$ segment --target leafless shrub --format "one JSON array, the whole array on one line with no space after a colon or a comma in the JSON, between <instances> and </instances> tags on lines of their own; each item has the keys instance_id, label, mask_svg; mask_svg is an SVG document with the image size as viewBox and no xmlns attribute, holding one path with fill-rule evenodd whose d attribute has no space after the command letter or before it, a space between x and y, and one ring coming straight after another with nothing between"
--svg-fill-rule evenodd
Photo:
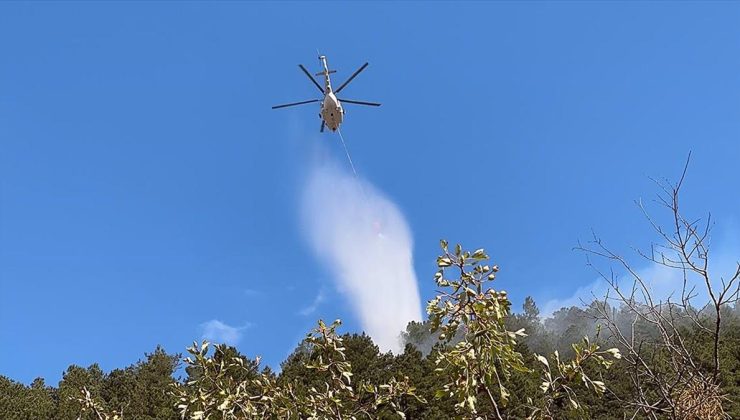
<instances>
[{"instance_id":1,"label":"leafless shrub","mask_svg":"<svg viewBox=\"0 0 740 420\"><path fill-rule=\"evenodd\" d=\"M634 267L625 257L612 251L596 235L588 245L576 247L588 255L606 259L612 265L608 272L598 269L589 259L588 263L611 288L596 307L599 319L611 333L612 337L622 349L624 359L628 363L633 394L627 404L633 408L634 417L689 419L728 419L722 408L723 396L720 387L720 363L719 354L723 307L736 303L740 292L740 264L727 278L710 276L710 236L712 225L711 214L705 220L685 218L679 205L680 194L690 159L690 154L678 183L655 181L660 190L657 203L671 214L671 220L665 227L658 223L639 201L639 206L661 242L651 246L649 252L635 250L639 256L651 263L678 272L683 283L679 285L680 296L671 295L665 298L655 295L650 286L650 279ZM694 348L686 341L686 325L694 326L712 342L712 356L708 368L702 364ZM708 303L699 307L694 306L700 291L707 296ZM618 272L627 274L629 283L620 282ZM624 323L624 312L630 316L632 322ZM621 307L620 312L610 308ZM656 360L667 360L663 364ZM639 333L648 330L650 334Z\"/></svg>"}]
</instances>

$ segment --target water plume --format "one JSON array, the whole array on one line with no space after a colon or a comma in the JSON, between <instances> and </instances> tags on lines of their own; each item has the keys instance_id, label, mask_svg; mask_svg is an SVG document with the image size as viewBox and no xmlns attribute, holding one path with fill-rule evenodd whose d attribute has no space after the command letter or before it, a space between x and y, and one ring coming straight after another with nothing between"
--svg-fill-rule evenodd
<instances>
[{"instance_id":1,"label":"water plume","mask_svg":"<svg viewBox=\"0 0 740 420\"><path fill-rule=\"evenodd\" d=\"M417 281L412 262L412 240L409 227L402 214L394 203L369 183L341 169L332 161L315 164L309 170L302 198L302 221L310 244L314 252L330 270L340 292L347 296L364 330L383 351L402 352L400 335L409 321L421 320L420 303Z\"/></svg>"}]
</instances>

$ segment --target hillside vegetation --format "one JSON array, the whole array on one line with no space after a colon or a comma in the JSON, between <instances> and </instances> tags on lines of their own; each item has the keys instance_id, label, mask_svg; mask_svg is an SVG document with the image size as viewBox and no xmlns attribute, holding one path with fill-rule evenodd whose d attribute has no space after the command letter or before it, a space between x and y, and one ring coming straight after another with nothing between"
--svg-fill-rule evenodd
<instances>
[{"instance_id":1,"label":"hillside vegetation","mask_svg":"<svg viewBox=\"0 0 740 420\"><path fill-rule=\"evenodd\" d=\"M234 347L195 342L184 357L158 348L134 365L104 373L96 364L88 367L69 366L57 387L48 386L41 377L28 386L0 377L0 417L10 420L45 419L311 419L453 419L723 419L740 418L740 307L737 303L740 268L713 278L709 272L709 227L684 218L678 210L679 185L665 189L663 202L673 218L669 229L653 225L663 245L641 255L652 263L680 272L687 281L670 297L653 296L646 279L621 256L611 251L597 238L582 249L592 258L600 258L613 268L602 278L611 288L607 296L582 307L565 307L543 320L533 299L527 297L520 312L514 314L506 292L499 288L498 270L484 250L467 251L442 240L434 280L439 291L427 306L427 320L410 324L400 338L407 344L402 354L382 353L367 335L339 334L340 321L320 322L282 364L279 373L260 365L260 360L243 355ZM695 307L697 293L706 297L707 304ZM184 363L184 377L173 377Z\"/></svg>"}]
</instances>

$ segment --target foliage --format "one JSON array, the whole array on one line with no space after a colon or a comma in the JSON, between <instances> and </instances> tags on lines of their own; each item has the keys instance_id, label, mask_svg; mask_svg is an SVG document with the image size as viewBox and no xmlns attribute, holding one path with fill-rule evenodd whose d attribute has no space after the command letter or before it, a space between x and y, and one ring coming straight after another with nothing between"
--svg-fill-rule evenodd
<instances>
[{"instance_id":1,"label":"foliage","mask_svg":"<svg viewBox=\"0 0 740 420\"><path fill-rule=\"evenodd\" d=\"M81 391L81 396L69 398L80 405L80 412L79 419L86 418L90 418L98 420L122 420L122 414L111 410L106 409L104 405L97 399L93 397L89 390L84 386Z\"/></svg>"},{"instance_id":2,"label":"foliage","mask_svg":"<svg viewBox=\"0 0 740 420\"><path fill-rule=\"evenodd\" d=\"M596 317L606 313L618 328L632 327L635 339L647 344L662 337L656 325L634 315L632 306L611 307L602 300L585 307L563 308L544 321L533 299L526 298L521 313L513 313L507 293L491 287L499 270L484 251L467 252L458 245L451 252L444 241L435 279L439 292L428 304L428 320L409 324L403 336L407 344L402 354L381 353L368 335L338 334L339 322L319 322L281 366L280 375L261 367L259 358L250 359L231 346L195 342L184 359L186 378L174 379L181 357L158 348L135 365L105 373L95 364L88 367L70 366L57 387L48 387L40 377L28 386L0 377L0 411L3 419L85 420L222 419L412 419L623 419L635 394L639 392L647 399L660 397L660 391L634 380L635 362L645 362L639 369L649 369L655 376L669 374L675 363L669 349L646 345L625 355L621 340L613 335L602 337ZM683 322L672 325L697 372L703 372L710 382L689 378L670 395L675 410L657 415L638 414L635 418L709 419L727 417L740 418L740 404L735 397L740 394L740 306L722 305L720 339L704 326L715 325L710 311L689 309L706 323Z\"/></svg>"},{"instance_id":3,"label":"foliage","mask_svg":"<svg viewBox=\"0 0 740 420\"><path fill-rule=\"evenodd\" d=\"M181 417L175 410L177 399L171 393L175 385L196 388L186 384L201 375L195 365L187 369L188 375L184 380L174 380L167 369L152 369L152 364L165 368L165 358L154 354L166 355L170 361L178 357L158 349L136 364L98 377L95 366L88 368L71 367L58 387L49 387L39 377L29 387L0 377L0 417L8 420L49 419L76 420L82 411L82 389L88 389L91 399L110 416L123 413L123 420L146 418L132 400L149 396L162 396L162 400L150 399L146 403L151 410L169 414L153 418L175 420ZM605 383L606 389L603 399L595 392L586 392L585 384L575 375L575 380L560 380L567 377L568 369L560 367L553 351L547 358L551 376L557 385L563 383L575 388L579 409L575 411L567 398L551 399L539 388L545 380L545 366L523 342L517 342L515 349L522 354L523 364L531 369L530 373L513 373L505 385L511 394L508 405L500 408L502 418L525 418L533 415L542 416L548 407L553 418L623 419L624 401L631 395L633 386L628 373L631 368L623 358L614 360L611 368L600 375L589 360L579 364L586 376ZM351 383L382 384L394 378L406 378L424 402L412 397L403 397L398 405L409 419L449 419L459 415L449 397L435 398L435 393L449 378L447 372L437 371L436 356L443 347L439 344L426 356L410 343L400 355L381 354L368 336L361 335L343 335L341 347L352 368ZM234 369L223 369L223 375L235 378L234 383L251 380L261 375L271 378L283 389L293 383L293 393L305 396L311 387L316 387L327 379L327 372L320 373L303 365L316 361L313 346L304 341L283 365L282 372L277 376L259 366L256 361L245 357L232 347L211 345L206 357L215 361L211 369L234 358L242 359ZM726 322L720 355L721 377L720 401L726 413L733 418L740 418L740 405L737 400L740 388L740 307L727 308L723 316ZM582 323L582 319L570 316L557 318L566 325L545 327L545 323L537 316L530 320L535 327L525 339L534 339L538 342L555 342L560 333ZM684 334L690 345L705 362L706 369L712 368L713 347L711 338L690 324L685 326ZM372 414L376 419L399 418L393 410L380 406ZM70 390L81 383L83 387L68 396L68 404L60 404L60 388ZM508 322L515 329L521 328L525 321L523 313L512 315ZM479 400L479 416L484 417L492 407L485 399ZM556 349L562 364L570 363L562 357L566 350L575 351L572 347ZM99 420L88 407L81 418ZM147 380L143 372L160 371L154 375L158 380ZM656 354L655 365L664 364ZM438 340L436 334L427 332L430 338ZM611 341L608 336L599 341ZM422 342L421 332L415 331Z\"/></svg>"},{"instance_id":4,"label":"foliage","mask_svg":"<svg viewBox=\"0 0 740 420\"><path fill-rule=\"evenodd\" d=\"M0 376L0 413L3 413L3 419L14 420L37 419L46 419L51 418L55 415L56 409L56 390L46 386L43 379L39 378L35 379L29 388L21 384Z\"/></svg>"},{"instance_id":5,"label":"foliage","mask_svg":"<svg viewBox=\"0 0 740 420\"><path fill-rule=\"evenodd\" d=\"M588 337L584 337L583 342L571 344L575 355L573 359L567 362L562 362L557 350L553 353L554 369L551 368L550 363L546 357L537 355L537 359L542 365L542 383L539 387L545 395L545 402L541 408L536 407L529 418L536 419L554 419L553 407L562 407L567 403L574 411L582 408L578 400L577 388L581 387L592 391L601 396L606 392L606 386L603 381L591 379L588 370L600 371L602 369L608 369L613 363L610 359L621 359L621 354L618 348L613 348L606 350L601 350L599 345L590 341Z\"/></svg>"},{"instance_id":6,"label":"foliage","mask_svg":"<svg viewBox=\"0 0 740 420\"><path fill-rule=\"evenodd\" d=\"M505 291L497 291L486 286L495 280L499 267L485 264L490 259L482 248L472 252L464 251L459 243L451 253L447 241L441 241L442 255L437 258L438 271L435 276L436 283L440 288L436 297L429 302L427 308L433 333L440 329L439 339L446 344L455 336L460 335L464 338L453 346L445 346L436 355L437 371L444 372L448 380L434 395L438 397L448 396L454 400L457 412L475 419L481 414L486 417L503 418L500 406L505 408L510 400L511 393L507 386L515 374L531 374L533 368L525 365L523 355L517 348L517 339L526 336L524 328L513 331L507 330L507 320L511 315L511 304ZM535 406L533 397L527 400L532 407L531 418L552 418L551 406L567 398L574 410L579 409L574 382L581 381L587 389L602 395L606 387L603 382L591 379L585 372L585 365L589 362L597 368L609 368L611 364L604 356L620 357L618 349L602 351L586 337L583 345L574 344L575 359L563 363L555 351L557 373L555 377L551 371L546 357L536 356L545 365L544 380L540 388L545 397L537 399L543 406ZM525 302L525 317L529 317L531 322L539 315L532 299ZM482 395L491 406L486 410L478 401ZM454 269L456 274L452 279L447 276L447 269Z\"/></svg>"},{"instance_id":7,"label":"foliage","mask_svg":"<svg viewBox=\"0 0 740 420\"><path fill-rule=\"evenodd\" d=\"M498 267L480 264L489 258L482 249L471 253L463 250L458 244L453 253L449 252L447 242L442 240L441 244L444 254L436 259L439 270L435 276L436 283L442 289L428 304L427 309L430 319L432 332L441 331L439 338L446 344L462 330L464 339L455 345L438 351L436 361L439 371L447 372L449 381L437 392L436 396L448 395L454 399L459 410L477 414L478 394L483 391L492 405L497 417L501 417L498 403L492 393L497 392L503 405L509 401L509 392L504 384L512 371L527 372L520 353L515 350L516 338L524 336L524 330L512 332L506 330L505 319L510 313L510 303L505 292L498 292L492 289L486 289L486 283L494 280ZM458 269L459 278L451 279L444 277L448 268Z\"/></svg>"},{"instance_id":8,"label":"foliage","mask_svg":"<svg viewBox=\"0 0 740 420\"><path fill-rule=\"evenodd\" d=\"M329 325L319 320L317 328L307 335L305 343L309 350L303 366L321 379L319 383L306 388L297 382L278 381L273 375L255 372L259 359L254 364L244 363L244 359L239 357L223 358L226 347L217 344L213 358L208 356L209 343L195 344L187 350L192 355L185 360L192 372L197 372L194 378L174 388L179 401L178 407L183 418L198 419L219 418L230 419L267 418L305 418L309 419L374 417L381 409L391 409L398 417L406 418L401 406L405 398L413 398L423 403L423 398L417 396L407 377L400 380L394 377L384 384L360 383L353 387L352 365L347 360L342 338L337 335L336 329L342 323L338 320ZM241 380L234 379L241 375Z\"/></svg>"}]
</instances>

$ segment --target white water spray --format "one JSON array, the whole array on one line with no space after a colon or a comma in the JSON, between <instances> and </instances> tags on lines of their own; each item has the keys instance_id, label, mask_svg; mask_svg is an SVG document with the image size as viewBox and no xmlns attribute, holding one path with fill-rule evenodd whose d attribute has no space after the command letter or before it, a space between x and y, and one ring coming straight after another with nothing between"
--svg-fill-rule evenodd
<instances>
[{"instance_id":1,"label":"white water spray","mask_svg":"<svg viewBox=\"0 0 740 420\"><path fill-rule=\"evenodd\" d=\"M412 262L412 241L409 227L397 206L370 184L338 168L334 162L326 164L316 164L311 168L304 190L302 208L303 223L313 250L330 269L340 291L346 294L363 327L382 351L402 352L400 335L409 321L421 319L420 302L416 277Z\"/></svg>"}]
</instances>

